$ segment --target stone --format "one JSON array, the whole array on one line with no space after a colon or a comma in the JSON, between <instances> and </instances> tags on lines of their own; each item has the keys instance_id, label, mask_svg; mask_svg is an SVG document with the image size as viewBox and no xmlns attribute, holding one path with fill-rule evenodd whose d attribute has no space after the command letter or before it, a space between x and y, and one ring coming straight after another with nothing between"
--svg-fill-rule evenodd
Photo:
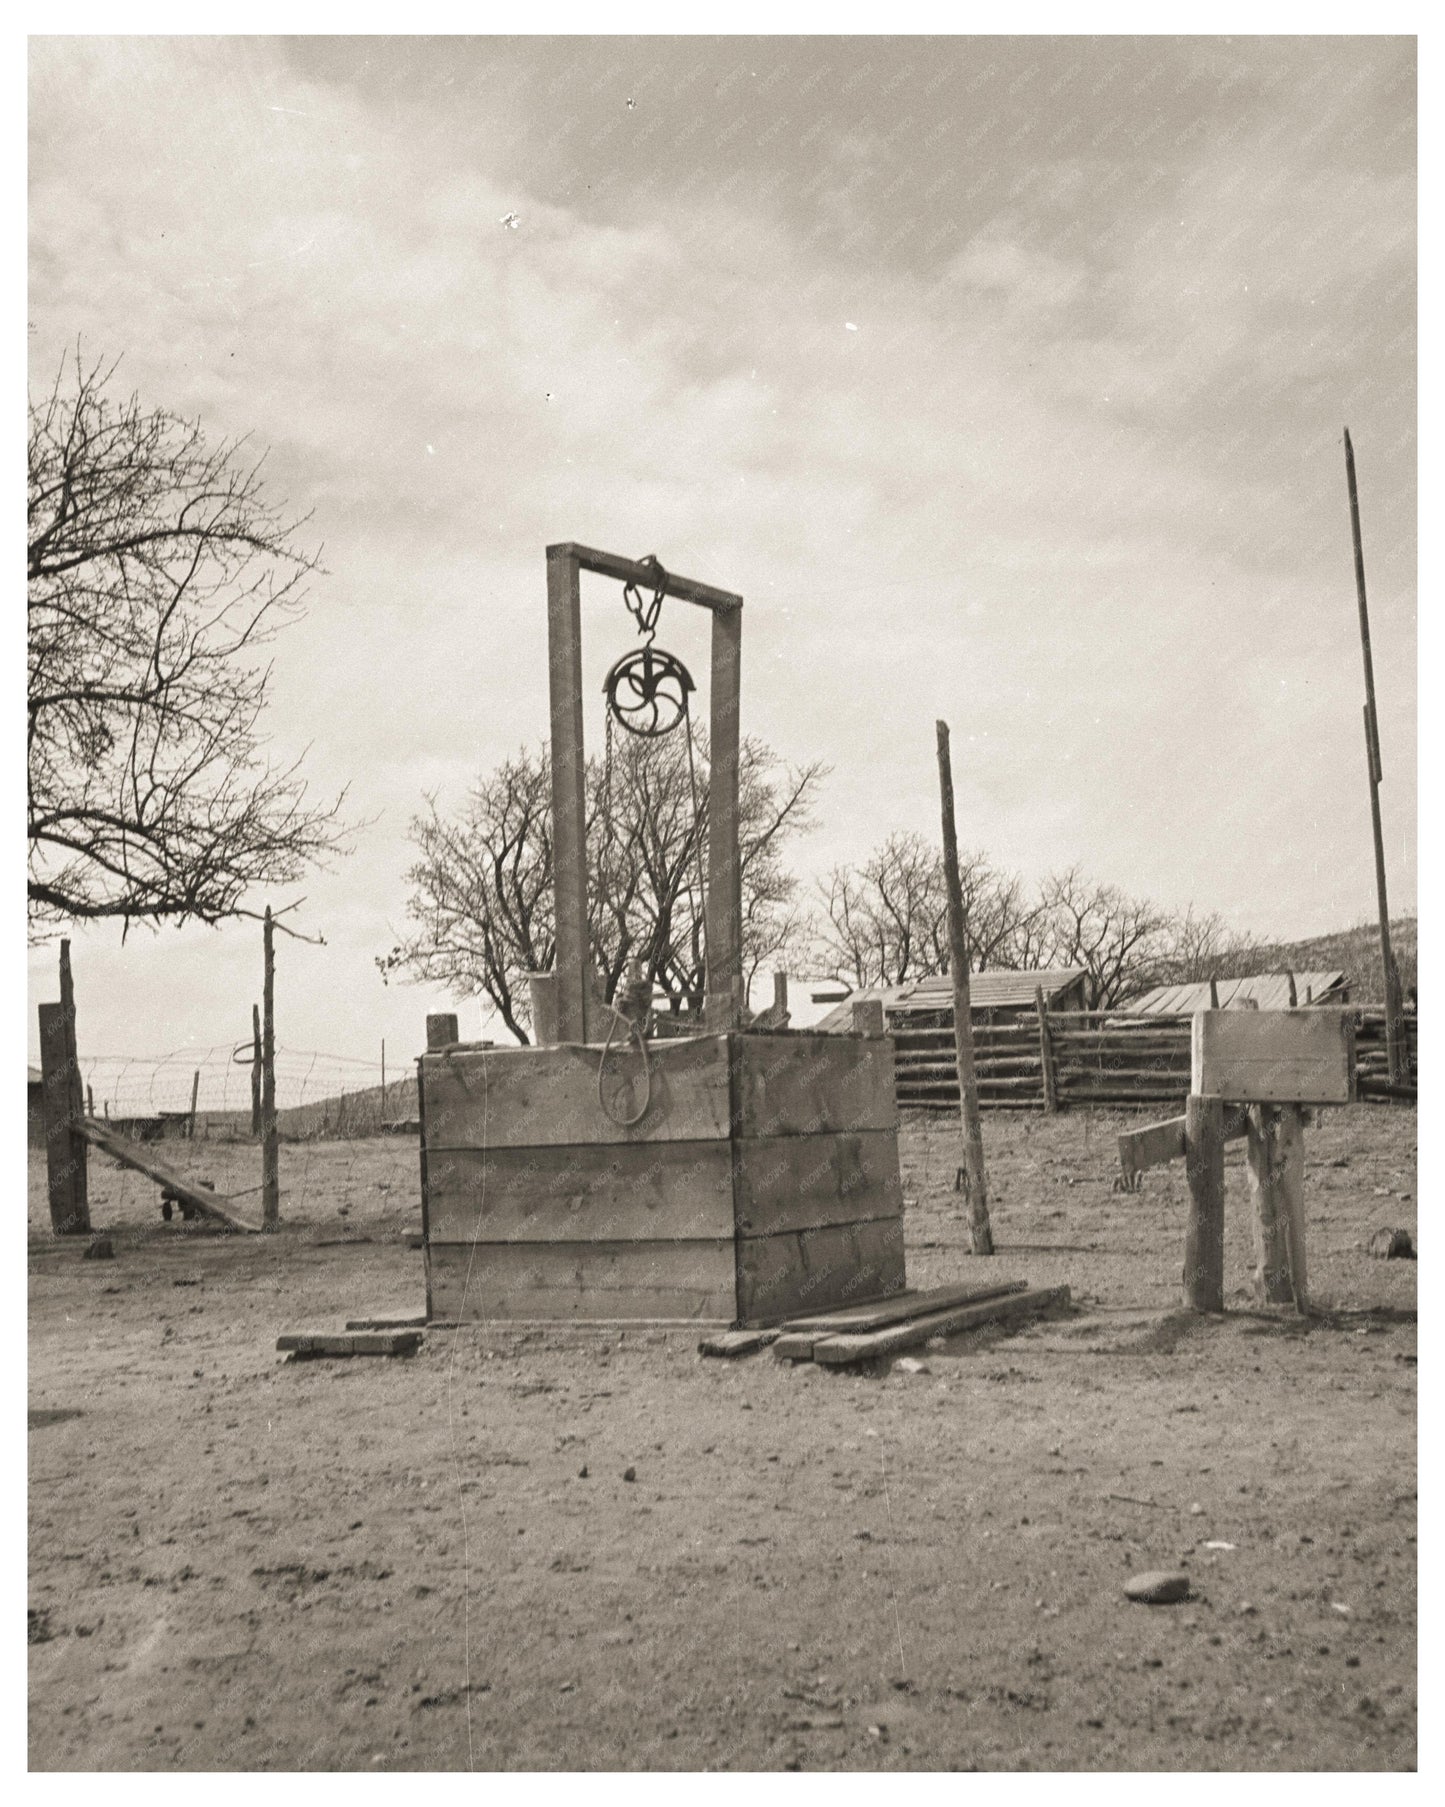
<instances>
[{"instance_id":1,"label":"stone","mask_svg":"<svg viewBox=\"0 0 1445 1807\"><path fill-rule=\"evenodd\" d=\"M636 1478L636 1469L630 1466L624 1470L622 1478L626 1482L635 1482Z\"/></svg>"},{"instance_id":2,"label":"stone","mask_svg":"<svg viewBox=\"0 0 1445 1807\"><path fill-rule=\"evenodd\" d=\"M96 1236L82 1254L84 1259L107 1260L115 1258L115 1251L112 1239L108 1236Z\"/></svg>"},{"instance_id":3,"label":"stone","mask_svg":"<svg viewBox=\"0 0 1445 1807\"><path fill-rule=\"evenodd\" d=\"M1171 1604L1187 1599L1191 1592L1190 1578L1181 1572L1151 1571L1131 1577L1124 1585L1125 1596L1132 1601L1149 1604Z\"/></svg>"},{"instance_id":4,"label":"stone","mask_svg":"<svg viewBox=\"0 0 1445 1807\"><path fill-rule=\"evenodd\" d=\"M1408 1231L1396 1228L1380 1228L1372 1235L1369 1245L1369 1252L1372 1257L1383 1259L1399 1259L1416 1260L1417 1256Z\"/></svg>"}]
</instances>

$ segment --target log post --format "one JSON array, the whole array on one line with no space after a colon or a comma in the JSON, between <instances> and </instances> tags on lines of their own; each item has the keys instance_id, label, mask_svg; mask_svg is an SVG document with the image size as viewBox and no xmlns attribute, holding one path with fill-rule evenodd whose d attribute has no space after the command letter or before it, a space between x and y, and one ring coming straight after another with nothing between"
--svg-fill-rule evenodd
<instances>
[{"instance_id":1,"label":"log post","mask_svg":"<svg viewBox=\"0 0 1445 1807\"><path fill-rule=\"evenodd\" d=\"M954 1009L954 1035L964 1147L964 1164L960 1170L967 1188L972 1253L992 1256L994 1250L988 1206L987 1183L973 1045L966 926L958 858L948 725L942 720L935 722L940 783L942 838L948 901L950 959Z\"/></svg>"},{"instance_id":2,"label":"log post","mask_svg":"<svg viewBox=\"0 0 1445 1807\"><path fill-rule=\"evenodd\" d=\"M1210 1009L1219 1009L1219 996L1216 978L1211 976L1209 983Z\"/></svg>"},{"instance_id":3,"label":"log post","mask_svg":"<svg viewBox=\"0 0 1445 1807\"><path fill-rule=\"evenodd\" d=\"M1058 1103L1054 1053L1047 1006L1040 986L1035 987L1035 1002L1039 1028L1040 1050L1044 1106L1046 1111L1051 1114L1057 1111Z\"/></svg>"},{"instance_id":4,"label":"log post","mask_svg":"<svg viewBox=\"0 0 1445 1807\"><path fill-rule=\"evenodd\" d=\"M259 1005L253 1004L253 1054L251 1072L251 1135L259 1139L261 1132L262 1056L262 1037Z\"/></svg>"},{"instance_id":5,"label":"log post","mask_svg":"<svg viewBox=\"0 0 1445 1807\"><path fill-rule=\"evenodd\" d=\"M70 1162L77 1176L78 1200L89 1229L88 1190L88 1145L79 1127L85 1113L83 1083L79 1065L75 1000L69 938L61 940L59 958L60 998L64 1024L67 1085L67 1115L71 1145Z\"/></svg>"},{"instance_id":6,"label":"log post","mask_svg":"<svg viewBox=\"0 0 1445 1807\"><path fill-rule=\"evenodd\" d=\"M187 1139L193 1141L195 1137L200 1072L198 1068L193 1073L193 1081L188 1121Z\"/></svg>"},{"instance_id":7,"label":"log post","mask_svg":"<svg viewBox=\"0 0 1445 1807\"><path fill-rule=\"evenodd\" d=\"M557 1037L560 1041L580 1043L588 1039L591 1006L585 820L585 779L581 639L580 566L568 547L548 547L546 557L548 609L550 760L552 803Z\"/></svg>"},{"instance_id":8,"label":"log post","mask_svg":"<svg viewBox=\"0 0 1445 1807\"><path fill-rule=\"evenodd\" d=\"M707 801L706 994L703 1019L708 1033L723 1033L740 1027L743 1011L741 874L740 857L740 665L741 609L714 610L712 621Z\"/></svg>"},{"instance_id":9,"label":"log post","mask_svg":"<svg viewBox=\"0 0 1445 1807\"><path fill-rule=\"evenodd\" d=\"M274 975L274 928L271 910L267 905L263 923L262 1070L261 1077L262 1205L263 1229L275 1229L279 1223L279 1143L275 1096Z\"/></svg>"},{"instance_id":10,"label":"log post","mask_svg":"<svg viewBox=\"0 0 1445 1807\"><path fill-rule=\"evenodd\" d=\"M1248 1111L1247 1160L1253 1204L1257 1295L1263 1304L1294 1305L1303 1313L1307 1308L1304 1206L1303 1116L1299 1105L1254 1105Z\"/></svg>"},{"instance_id":11,"label":"log post","mask_svg":"<svg viewBox=\"0 0 1445 1807\"><path fill-rule=\"evenodd\" d=\"M1223 1312L1224 1132L1224 1106L1221 1099L1190 1094L1185 1104L1185 1159L1190 1198L1185 1242L1183 1297L1185 1307L1191 1311L1217 1313Z\"/></svg>"},{"instance_id":12,"label":"log post","mask_svg":"<svg viewBox=\"0 0 1445 1807\"><path fill-rule=\"evenodd\" d=\"M75 1161L75 1143L84 1141L77 1133L71 1107L67 1026L64 1004L43 1003L38 1007L42 1078L42 1100L46 1141L48 1201L52 1228L57 1235L88 1234L91 1228L88 1206L87 1174L84 1162Z\"/></svg>"}]
</instances>

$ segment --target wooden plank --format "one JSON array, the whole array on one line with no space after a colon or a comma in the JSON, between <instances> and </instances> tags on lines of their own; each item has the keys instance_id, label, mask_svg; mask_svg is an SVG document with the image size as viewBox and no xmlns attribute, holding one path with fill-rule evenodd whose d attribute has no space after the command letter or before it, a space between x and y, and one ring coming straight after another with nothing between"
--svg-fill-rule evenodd
<instances>
[{"instance_id":1,"label":"wooden plank","mask_svg":"<svg viewBox=\"0 0 1445 1807\"><path fill-rule=\"evenodd\" d=\"M556 1035L560 1041L581 1042L587 1039L590 965L587 900L580 579L575 547L551 546L546 553L549 668L550 750L555 917Z\"/></svg>"},{"instance_id":2,"label":"wooden plank","mask_svg":"<svg viewBox=\"0 0 1445 1807\"><path fill-rule=\"evenodd\" d=\"M736 1059L736 1133L743 1138L897 1129L892 1048L888 1039L814 1034L751 1036L739 1036Z\"/></svg>"},{"instance_id":3,"label":"wooden plank","mask_svg":"<svg viewBox=\"0 0 1445 1807\"><path fill-rule=\"evenodd\" d=\"M730 1326L735 1320L735 1258L732 1238L714 1241L593 1243L429 1244L427 1252L429 1316L452 1321L538 1321L699 1320Z\"/></svg>"},{"instance_id":4,"label":"wooden plank","mask_svg":"<svg viewBox=\"0 0 1445 1807\"><path fill-rule=\"evenodd\" d=\"M1197 1095L1221 1097L1233 1102L1339 1104L1351 1101L1355 1093L1353 1029L1347 1010L1313 1007L1292 1011L1200 1011L1193 1016L1191 1091Z\"/></svg>"},{"instance_id":5,"label":"wooden plank","mask_svg":"<svg viewBox=\"0 0 1445 1807\"><path fill-rule=\"evenodd\" d=\"M950 1336L990 1325L1015 1323L1068 1302L1070 1294L1067 1285L1048 1288L1032 1289L987 1301L935 1313L871 1333L835 1336L819 1340L813 1347L813 1361L834 1367L888 1356L916 1346L936 1336Z\"/></svg>"},{"instance_id":6,"label":"wooden plank","mask_svg":"<svg viewBox=\"0 0 1445 1807\"><path fill-rule=\"evenodd\" d=\"M349 1331L342 1333L316 1332L285 1333L277 1337L277 1352L291 1352L302 1358L409 1355L419 1348L423 1340L422 1331L414 1329L396 1330Z\"/></svg>"},{"instance_id":7,"label":"wooden plank","mask_svg":"<svg viewBox=\"0 0 1445 1807\"><path fill-rule=\"evenodd\" d=\"M729 1132L728 1052L725 1037L704 1036L649 1044L653 1096L646 1116L633 1128L618 1126L598 1105L598 1071L603 1049L572 1046L502 1048L423 1056L419 1067L425 1098L425 1131L428 1150L464 1147L529 1147L725 1139ZM635 1050L609 1053L608 1090L625 1104L629 1074L640 1083L640 1062ZM775 1046L789 1038L757 1038Z\"/></svg>"},{"instance_id":8,"label":"wooden plank","mask_svg":"<svg viewBox=\"0 0 1445 1807\"><path fill-rule=\"evenodd\" d=\"M651 568L631 559L571 542L547 546L547 556L571 559L582 569L651 591L655 581ZM668 571L666 575L665 596L714 610L741 610L743 600L740 596Z\"/></svg>"},{"instance_id":9,"label":"wooden plank","mask_svg":"<svg viewBox=\"0 0 1445 1807\"><path fill-rule=\"evenodd\" d=\"M1223 1105L1218 1098L1190 1096L1186 1104L1185 1159L1190 1201L1185 1240L1183 1292L1185 1308L1198 1312L1223 1312L1223 1226L1224 1222Z\"/></svg>"},{"instance_id":10,"label":"wooden plank","mask_svg":"<svg viewBox=\"0 0 1445 1807\"><path fill-rule=\"evenodd\" d=\"M1186 1157L1186 1118L1182 1115L1149 1125L1135 1131L1121 1133L1117 1139L1121 1170L1126 1179L1152 1167ZM1244 1106L1225 1106L1221 1126L1223 1141L1238 1139L1247 1133L1248 1115Z\"/></svg>"},{"instance_id":11,"label":"wooden plank","mask_svg":"<svg viewBox=\"0 0 1445 1807\"><path fill-rule=\"evenodd\" d=\"M698 1344L698 1353L704 1356L730 1359L752 1354L768 1346L776 1340L777 1332L770 1330L732 1330L714 1333L701 1339Z\"/></svg>"},{"instance_id":12,"label":"wooden plank","mask_svg":"<svg viewBox=\"0 0 1445 1807\"><path fill-rule=\"evenodd\" d=\"M42 1077L42 1099L46 1148L48 1203L52 1229L56 1235L88 1234L91 1227L83 1171L78 1168L73 1155L74 1138L72 1121L67 1029L63 1004L43 1003L38 1006Z\"/></svg>"},{"instance_id":13,"label":"wooden plank","mask_svg":"<svg viewBox=\"0 0 1445 1807\"><path fill-rule=\"evenodd\" d=\"M141 1173L174 1194L181 1201L202 1215L216 1220L235 1230L245 1233L258 1233L258 1227L237 1216L229 1208L226 1198L191 1182L167 1165L152 1157L145 1147L115 1133L94 1119L84 1119L80 1128L89 1141L122 1166Z\"/></svg>"},{"instance_id":14,"label":"wooden plank","mask_svg":"<svg viewBox=\"0 0 1445 1807\"><path fill-rule=\"evenodd\" d=\"M735 1223L731 1149L725 1140L599 1145L432 1151L428 1163L429 1237L439 1243L466 1243L477 1237L489 1243L689 1240L730 1238Z\"/></svg>"},{"instance_id":15,"label":"wooden plank","mask_svg":"<svg viewBox=\"0 0 1445 1807\"><path fill-rule=\"evenodd\" d=\"M744 1326L773 1324L801 1315L891 1297L906 1288L902 1220L894 1218L737 1239L737 1321Z\"/></svg>"},{"instance_id":16,"label":"wooden plank","mask_svg":"<svg viewBox=\"0 0 1445 1807\"><path fill-rule=\"evenodd\" d=\"M741 608L713 612L711 632L708 805L708 866L705 914L707 961L705 1019L708 1030L724 1031L738 1028L744 1007L741 942L742 924L740 832L740 666Z\"/></svg>"},{"instance_id":17,"label":"wooden plank","mask_svg":"<svg viewBox=\"0 0 1445 1807\"><path fill-rule=\"evenodd\" d=\"M737 1229L741 1234L766 1234L902 1216L903 1202L896 1131L875 1130L851 1134L791 1135L739 1141L733 1151L734 1193Z\"/></svg>"},{"instance_id":18,"label":"wooden plank","mask_svg":"<svg viewBox=\"0 0 1445 1807\"><path fill-rule=\"evenodd\" d=\"M1028 1284L1024 1281L999 1280L958 1284L920 1291L910 1290L887 1301L787 1321L781 1328L787 1333L809 1332L819 1335L870 1331L912 1318L1023 1291Z\"/></svg>"}]
</instances>

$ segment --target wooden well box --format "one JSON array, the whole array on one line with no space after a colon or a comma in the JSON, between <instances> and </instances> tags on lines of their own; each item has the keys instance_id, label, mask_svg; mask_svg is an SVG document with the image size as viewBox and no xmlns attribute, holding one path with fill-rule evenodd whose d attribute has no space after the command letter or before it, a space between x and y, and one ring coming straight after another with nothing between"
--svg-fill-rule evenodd
<instances>
[{"instance_id":1,"label":"wooden well box","mask_svg":"<svg viewBox=\"0 0 1445 1807\"><path fill-rule=\"evenodd\" d=\"M761 1326L809 1312L888 1297L906 1288L892 1042L886 1038L795 1033L767 1035L740 1030L653 1043L651 1106L635 1128L618 1127L599 1106L597 1045L439 1050L420 1059L423 1204L430 1320L706 1321ZM611 1050L607 1080L641 1076L636 1049Z\"/></svg>"}]
</instances>

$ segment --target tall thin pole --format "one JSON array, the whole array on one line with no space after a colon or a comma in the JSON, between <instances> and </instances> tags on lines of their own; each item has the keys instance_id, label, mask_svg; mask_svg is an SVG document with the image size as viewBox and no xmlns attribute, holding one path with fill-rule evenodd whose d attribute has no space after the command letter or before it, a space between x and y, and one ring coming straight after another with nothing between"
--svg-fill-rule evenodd
<instances>
[{"instance_id":1,"label":"tall thin pole","mask_svg":"<svg viewBox=\"0 0 1445 1807\"><path fill-rule=\"evenodd\" d=\"M940 719L936 724L941 800L943 849L948 900L950 963L954 997L954 1029L964 1147L963 1171L967 1186L972 1253L991 1256L994 1251L988 1207L987 1185L973 1045L966 928L957 845L948 725Z\"/></svg>"},{"instance_id":2,"label":"tall thin pole","mask_svg":"<svg viewBox=\"0 0 1445 1807\"><path fill-rule=\"evenodd\" d=\"M275 1102L274 973L274 935L272 915L269 905L265 911L263 931L263 953L264 965L263 990L261 1117L262 1143L262 1204L263 1226L269 1230L279 1225L279 1150Z\"/></svg>"},{"instance_id":3,"label":"tall thin pole","mask_svg":"<svg viewBox=\"0 0 1445 1807\"><path fill-rule=\"evenodd\" d=\"M384 1036L381 1041L381 1083L382 1099L381 1106L382 1116L385 1117L386 1095L386 1058L385 1041Z\"/></svg>"},{"instance_id":4,"label":"tall thin pole","mask_svg":"<svg viewBox=\"0 0 1445 1807\"><path fill-rule=\"evenodd\" d=\"M251 1135L259 1139L261 1132L261 1105L262 1083L262 1036L259 1004L253 1004L253 1054L251 1072Z\"/></svg>"},{"instance_id":5,"label":"tall thin pole","mask_svg":"<svg viewBox=\"0 0 1445 1807\"><path fill-rule=\"evenodd\" d=\"M73 1170L74 1201L82 1228L88 1231L90 1227L88 1200L88 1145L79 1127L84 1114L83 1082L79 1066L75 999L69 939L64 937L59 945L59 980L65 1054L67 1117L69 1128L69 1160Z\"/></svg>"},{"instance_id":6,"label":"tall thin pole","mask_svg":"<svg viewBox=\"0 0 1445 1807\"><path fill-rule=\"evenodd\" d=\"M1402 1002L1399 978L1391 946L1379 793L1382 771L1354 454L1348 427L1343 432L1353 543L1354 563L1366 697L1364 713L1379 918L1379 927L1385 999L1388 1069L1392 1085L1405 1082L1401 1017Z\"/></svg>"}]
</instances>

